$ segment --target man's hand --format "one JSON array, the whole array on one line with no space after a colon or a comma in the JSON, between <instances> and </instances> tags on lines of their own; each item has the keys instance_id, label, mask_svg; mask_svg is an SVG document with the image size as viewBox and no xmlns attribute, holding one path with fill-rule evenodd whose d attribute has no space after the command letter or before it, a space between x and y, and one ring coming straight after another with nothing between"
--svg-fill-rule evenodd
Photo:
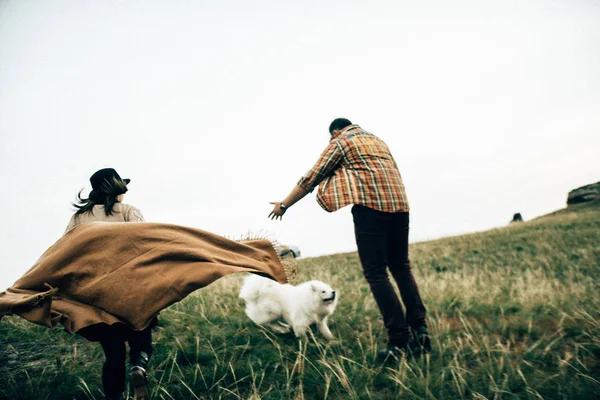
<instances>
[{"instance_id":1,"label":"man's hand","mask_svg":"<svg viewBox=\"0 0 600 400\"><path fill-rule=\"evenodd\" d=\"M277 219L281 220L283 215L285 214L285 210L280 207L281 202L271 202L269 203L274 205L274 206L273 210L271 212L268 217L269 218L277 220Z\"/></svg>"},{"instance_id":2,"label":"man's hand","mask_svg":"<svg viewBox=\"0 0 600 400\"><path fill-rule=\"evenodd\" d=\"M308 191L299 186L295 186L289 195L281 202L269 202L274 205L273 211L269 214L268 218L281 220L286 211L290 207L305 196L308 192ZM283 203L284 207L282 209L281 204Z\"/></svg>"}]
</instances>

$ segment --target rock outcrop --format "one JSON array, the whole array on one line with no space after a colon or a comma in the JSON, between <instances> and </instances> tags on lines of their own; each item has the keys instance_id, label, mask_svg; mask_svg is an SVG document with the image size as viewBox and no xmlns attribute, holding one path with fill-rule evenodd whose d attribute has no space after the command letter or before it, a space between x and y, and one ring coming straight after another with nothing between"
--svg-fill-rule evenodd
<instances>
[{"instance_id":1,"label":"rock outcrop","mask_svg":"<svg viewBox=\"0 0 600 400\"><path fill-rule=\"evenodd\" d=\"M587 185L573 190L568 193L567 206L595 201L600 201L600 182L598 182L593 184Z\"/></svg>"},{"instance_id":2,"label":"rock outcrop","mask_svg":"<svg viewBox=\"0 0 600 400\"><path fill-rule=\"evenodd\" d=\"M519 213L515 213L511 222L511 223L522 222L524 221L521 214Z\"/></svg>"}]
</instances>

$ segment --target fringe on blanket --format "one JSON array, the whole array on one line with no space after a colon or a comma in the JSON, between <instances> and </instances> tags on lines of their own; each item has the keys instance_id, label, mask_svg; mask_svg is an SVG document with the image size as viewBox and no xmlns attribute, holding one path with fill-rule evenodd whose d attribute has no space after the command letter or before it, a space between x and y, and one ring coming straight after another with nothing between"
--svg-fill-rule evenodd
<instances>
[{"instance_id":1,"label":"fringe on blanket","mask_svg":"<svg viewBox=\"0 0 600 400\"><path fill-rule=\"evenodd\" d=\"M290 248L282 244L272 235L266 232L261 231L257 232L253 232L249 231L249 232L234 240L238 242L257 240L266 240L270 242L278 257L283 267L288 283L293 283L296 281L297 273L297 264Z\"/></svg>"}]
</instances>

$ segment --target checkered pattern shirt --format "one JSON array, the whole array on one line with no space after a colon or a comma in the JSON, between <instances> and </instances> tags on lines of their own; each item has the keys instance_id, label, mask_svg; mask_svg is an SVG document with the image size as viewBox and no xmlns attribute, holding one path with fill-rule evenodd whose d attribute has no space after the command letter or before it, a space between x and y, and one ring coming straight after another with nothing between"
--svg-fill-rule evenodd
<instances>
[{"instance_id":1,"label":"checkered pattern shirt","mask_svg":"<svg viewBox=\"0 0 600 400\"><path fill-rule=\"evenodd\" d=\"M298 185L306 190L311 191L318 185L317 201L322 208L329 212L333 212L351 204L359 204L377 210L385 212L409 212L408 202L401 176L396 163L387 145L379 138L356 125L352 125L342 130L339 134L331 139L329 144L313 168L299 180Z\"/></svg>"}]
</instances>

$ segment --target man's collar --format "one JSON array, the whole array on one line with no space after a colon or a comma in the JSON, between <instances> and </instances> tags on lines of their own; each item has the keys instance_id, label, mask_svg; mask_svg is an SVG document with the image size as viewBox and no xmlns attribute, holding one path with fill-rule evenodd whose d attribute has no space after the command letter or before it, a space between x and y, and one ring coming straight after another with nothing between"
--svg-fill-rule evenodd
<instances>
[{"instance_id":1,"label":"man's collar","mask_svg":"<svg viewBox=\"0 0 600 400\"><path fill-rule=\"evenodd\" d=\"M360 127L356 124L352 124L344 128L336 134L331 136L330 140L334 140L334 139L351 130L352 129L358 128Z\"/></svg>"}]
</instances>

